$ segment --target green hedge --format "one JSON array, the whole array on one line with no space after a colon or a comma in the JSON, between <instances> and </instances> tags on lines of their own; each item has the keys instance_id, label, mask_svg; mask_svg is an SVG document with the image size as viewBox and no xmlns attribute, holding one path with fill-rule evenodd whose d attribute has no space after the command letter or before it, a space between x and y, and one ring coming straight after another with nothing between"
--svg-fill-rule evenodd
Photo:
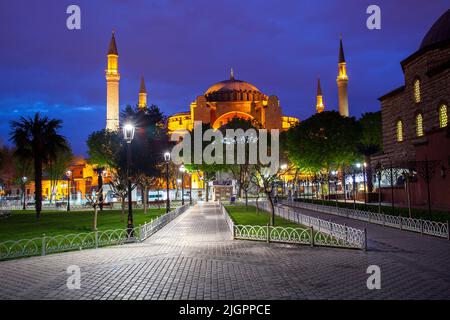
<instances>
[{"instance_id":1,"label":"green hedge","mask_svg":"<svg viewBox=\"0 0 450 320\"><path fill-rule=\"evenodd\" d=\"M430 215L427 209L422 209L412 208L411 211L412 218L416 218L444 222L450 220L450 212L433 210ZM408 208L400 207L395 207L393 210L392 206L385 206L381 205L381 213L396 216L400 215L404 217L409 217L409 213ZM330 200L326 200L316 199L313 201L310 199L298 198L293 201L326 205L336 207L336 201ZM368 204L365 208L365 205L360 203L356 203L356 209L371 212L378 213L378 205ZM348 200L348 203L340 202L337 203L338 207L345 208L354 209L354 204L352 200Z\"/></svg>"}]
</instances>

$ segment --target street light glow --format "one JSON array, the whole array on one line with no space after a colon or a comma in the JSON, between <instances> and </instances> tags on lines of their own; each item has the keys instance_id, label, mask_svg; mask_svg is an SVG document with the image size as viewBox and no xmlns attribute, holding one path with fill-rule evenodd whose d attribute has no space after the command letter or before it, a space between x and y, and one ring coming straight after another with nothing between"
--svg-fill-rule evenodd
<instances>
[{"instance_id":1,"label":"street light glow","mask_svg":"<svg viewBox=\"0 0 450 320\"><path fill-rule=\"evenodd\" d=\"M132 123L128 123L123 126L123 131L124 139L125 139L127 143L131 143L134 137L135 129L134 125L130 124Z\"/></svg>"}]
</instances>

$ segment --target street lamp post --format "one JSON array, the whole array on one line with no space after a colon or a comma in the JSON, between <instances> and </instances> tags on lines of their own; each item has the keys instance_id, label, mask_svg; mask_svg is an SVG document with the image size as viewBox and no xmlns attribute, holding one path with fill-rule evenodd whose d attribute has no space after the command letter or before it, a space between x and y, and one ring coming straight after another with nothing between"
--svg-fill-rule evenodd
<instances>
[{"instance_id":1,"label":"street lamp post","mask_svg":"<svg viewBox=\"0 0 450 320\"><path fill-rule=\"evenodd\" d=\"M22 180L23 188L23 210L26 210L26 187L27 179L29 179L25 176L20 180Z\"/></svg>"},{"instance_id":2,"label":"street lamp post","mask_svg":"<svg viewBox=\"0 0 450 320\"><path fill-rule=\"evenodd\" d=\"M181 173L181 179L182 195L181 193L182 197L182 205L184 205L185 204L184 199L184 174L186 170L184 166L185 165L181 165L179 169L179 170Z\"/></svg>"},{"instance_id":3,"label":"street lamp post","mask_svg":"<svg viewBox=\"0 0 450 320\"><path fill-rule=\"evenodd\" d=\"M66 173L67 178L68 182L68 190L67 194L68 196L67 211L68 211L72 210L70 208L70 200L71 192L70 188L71 188L70 184L72 173L71 169L70 171L69 169Z\"/></svg>"},{"instance_id":4,"label":"street lamp post","mask_svg":"<svg viewBox=\"0 0 450 320\"><path fill-rule=\"evenodd\" d=\"M131 143L134 137L135 129L134 125L128 123L124 125L123 129L123 133L124 139L127 144L127 170L128 196L128 211L127 226L128 236L131 237L133 236L133 230L134 226L133 224L132 201L131 175Z\"/></svg>"},{"instance_id":5,"label":"street lamp post","mask_svg":"<svg viewBox=\"0 0 450 320\"><path fill-rule=\"evenodd\" d=\"M169 152L164 153L164 157L166 165L166 198L167 196L166 203L166 213L170 212L170 208L169 187L169 167L170 157L171 157Z\"/></svg>"},{"instance_id":6,"label":"street lamp post","mask_svg":"<svg viewBox=\"0 0 450 320\"><path fill-rule=\"evenodd\" d=\"M189 173L189 179L190 183L189 188L190 188L190 192L189 199L191 207L192 205L192 173Z\"/></svg>"},{"instance_id":7,"label":"street lamp post","mask_svg":"<svg viewBox=\"0 0 450 320\"><path fill-rule=\"evenodd\" d=\"M363 166L363 176L364 192L364 208L366 212L367 210L367 196L366 179L366 171L367 163L364 163Z\"/></svg>"}]
</instances>

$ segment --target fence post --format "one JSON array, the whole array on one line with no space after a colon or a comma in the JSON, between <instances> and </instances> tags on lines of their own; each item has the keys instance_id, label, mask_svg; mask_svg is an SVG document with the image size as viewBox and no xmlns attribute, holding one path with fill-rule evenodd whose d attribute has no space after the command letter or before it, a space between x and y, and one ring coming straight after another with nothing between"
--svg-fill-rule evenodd
<instances>
[{"instance_id":1,"label":"fence post","mask_svg":"<svg viewBox=\"0 0 450 320\"><path fill-rule=\"evenodd\" d=\"M450 234L449 225L449 221L448 219L446 223L447 229L447 240L450 240Z\"/></svg>"},{"instance_id":2,"label":"fence post","mask_svg":"<svg viewBox=\"0 0 450 320\"><path fill-rule=\"evenodd\" d=\"M420 219L420 232L422 236L423 234L423 219Z\"/></svg>"},{"instance_id":3,"label":"fence post","mask_svg":"<svg viewBox=\"0 0 450 320\"><path fill-rule=\"evenodd\" d=\"M347 245L348 239L348 229L345 223L344 225L345 238L345 242Z\"/></svg>"},{"instance_id":4,"label":"fence post","mask_svg":"<svg viewBox=\"0 0 450 320\"><path fill-rule=\"evenodd\" d=\"M95 247L97 250L98 246L98 230L96 230L95 233Z\"/></svg>"},{"instance_id":5,"label":"fence post","mask_svg":"<svg viewBox=\"0 0 450 320\"><path fill-rule=\"evenodd\" d=\"M399 219L400 223L399 221L400 225L400 230L402 230L402 218L400 215Z\"/></svg>"},{"instance_id":6,"label":"fence post","mask_svg":"<svg viewBox=\"0 0 450 320\"><path fill-rule=\"evenodd\" d=\"M311 247L314 247L314 230L313 226L310 227L311 235Z\"/></svg>"},{"instance_id":7,"label":"fence post","mask_svg":"<svg viewBox=\"0 0 450 320\"><path fill-rule=\"evenodd\" d=\"M364 230L364 251L367 251L367 231L365 227Z\"/></svg>"},{"instance_id":8,"label":"fence post","mask_svg":"<svg viewBox=\"0 0 450 320\"><path fill-rule=\"evenodd\" d=\"M270 243L270 227L268 223L266 227L267 235L267 243Z\"/></svg>"},{"instance_id":9,"label":"fence post","mask_svg":"<svg viewBox=\"0 0 450 320\"><path fill-rule=\"evenodd\" d=\"M42 241L41 255L44 256L46 255L46 236L47 235L43 234Z\"/></svg>"}]
</instances>

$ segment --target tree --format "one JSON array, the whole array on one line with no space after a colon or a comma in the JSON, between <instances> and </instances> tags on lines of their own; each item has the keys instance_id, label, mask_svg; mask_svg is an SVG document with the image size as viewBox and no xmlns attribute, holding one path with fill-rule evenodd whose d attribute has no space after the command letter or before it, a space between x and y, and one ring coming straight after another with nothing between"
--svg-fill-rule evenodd
<instances>
[{"instance_id":1,"label":"tree","mask_svg":"<svg viewBox=\"0 0 450 320\"><path fill-rule=\"evenodd\" d=\"M165 119L163 114L157 106L153 105L145 109L141 109L128 105L121 115L124 123L131 123L136 127L135 136L130 145L132 156L130 175L135 185L139 183L145 193L153 180L160 176L160 170L159 166L163 159L163 153L167 150L168 146L167 132L164 123ZM90 163L94 164L99 167L105 167L112 171L115 178L111 184L112 189L117 189L116 193L122 195L122 191L126 192L126 180L124 187L121 181L125 172L127 165L127 146L120 132L112 132L108 130L102 130L91 134L88 139L88 153L90 157ZM146 200L149 194L144 194L143 201L146 210Z\"/></svg>"},{"instance_id":2,"label":"tree","mask_svg":"<svg viewBox=\"0 0 450 320\"><path fill-rule=\"evenodd\" d=\"M93 230L96 231L98 230L97 226L98 216L98 209L103 203L104 202L103 197L100 197L101 193L102 195L103 189L99 188L98 192L87 195L86 194L86 199L88 203L88 204L92 206L94 210Z\"/></svg>"},{"instance_id":3,"label":"tree","mask_svg":"<svg viewBox=\"0 0 450 320\"><path fill-rule=\"evenodd\" d=\"M325 168L327 170L333 166L341 165L354 162L358 157L356 150L357 139L360 135L360 129L355 119L351 117L342 117L337 111L329 111L316 114L293 127L282 135L282 147L285 151L290 161L303 172L318 172Z\"/></svg>"},{"instance_id":4,"label":"tree","mask_svg":"<svg viewBox=\"0 0 450 320\"><path fill-rule=\"evenodd\" d=\"M250 149L249 142L250 136L244 136L244 139L233 139L233 141L227 141L227 144L234 144L234 156L235 162L232 164L226 164L224 167L225 170L231 173L232 177L236 182L238 187L237 195L241 198L244 193L246 207L248 207L248 194L249 190L252 185L251 180L252 166L249 162L249 155ZM245 132L250 129L256 130L262 127L256 120L248 120L236 117L233 117L227 124L223 125L220 129L225 138L227 129L237 130L241 129ZM244 150L244 159L243 163L237 163L239 149Z\"/></svg>"},{"instance_id":5,"label":"tree","mask_svg":"<svg viewBox=\"0 0 450 320\"><path fill-rule=\"evenodd\" d=\"M73 159L72 151L68 147L68 150L61 150L57 151L54 159L50 159L45 167L45 170L50 180L51 194L50 199L50 203L53 200L56 192L56 188L59 180L61 180L64 176L68 167L71 163Z\"/></svg>"},{"instance_id":6,"label":"tree","mask_svg":"<svg viewBox=\"0 0 450 320\"><path fill-rule=\"evenodd\" d=\"M99 167L116 168L119 166L119 157L120 151L123 147L123 142L119 132L116 132L108 130L100 130L102 131L97 131L90 134L87 141L89 160L90 163L99 166Z\"/></svg>"},{"instance_id":7,"label":"tree","mask_svg":"<svg viewBox=\"0 0 450 320\"><path fill-rule=\"evenodd\" d=\"M372 156L382 151L382 126L381 111L375 112L364 113L358 122L361 129L360 139L357 145L357 149L364 157L364 161L367 165L367 179L368 191L371 192L373 191L373 185L371 159Z\"/></svg>"},{"instance_id":8,"label":"tree","mask_svg":"<svg viewBox=\"0 0 450 320\"><path fill-rule=\"evenodd\" d=\"M34 169L35 193L35 205L37 218L39 219L42 208L42 177L43 165L56 158L58 152L69 150L67 139L58 133L62 124L62 120L50 119L37 113L33 118L29 118L21 117L19 121L11 121L11 135L10 140L16 145L15 155L24 162L28 159L33 159Z\"/></svg>"},{"instance_id":9,"label":"tree","mask_svg":"<svg viewBox=\"0 0 450 320\"><path fill-rule=\"evenodd\" d=\"M127 176L125 171L121 169L117 170L111 174L111 179L110 186L115 195L120 198L121 202L121 222L124 222L125 208L125 200L127 199L128 191L128 185Z\"/></svg>"},{"instance_id":10,"label":"tree","mask_svg":"<svg viewBox=\"0 0 450 320\"><path fill-rule=\"evenodd\" d=\"M198 173L202 172L204 174L202 175L205 191L205 202L209 202L209 182L213 181L216 177L216 173L226 170L226 165L222 164L215 164L217 163L208 164L203 161L199 164L194 163L192 160L191 163L186 163L184 164L188 172L192 172L197 171ZM191 136L191 155L193 155L195 151L194 146L194 132L193 130L190 132ZM205 131L211 129L210 124L205 124L203 123L201 128L202 132L202 136ZM204 149L212 142L204 141L202 139L202 146L201 150L202 154ZM223 144L223 140L217 143ZM200 128L195 129L199 130Z\"/></svg>"}]
</instances>

